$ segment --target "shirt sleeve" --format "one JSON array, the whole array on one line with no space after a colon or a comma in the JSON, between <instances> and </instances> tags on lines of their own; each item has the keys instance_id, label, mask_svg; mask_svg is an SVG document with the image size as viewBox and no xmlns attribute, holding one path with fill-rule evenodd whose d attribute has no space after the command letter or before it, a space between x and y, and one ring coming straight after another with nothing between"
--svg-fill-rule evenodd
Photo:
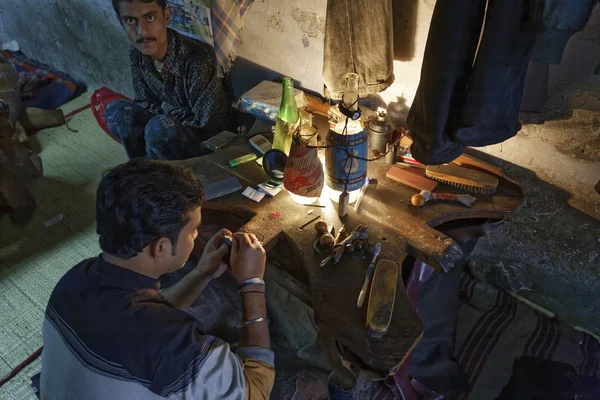
<instances>
[{"instance_id":1,"label":"shirt sleeve","mask_svg":"<svg viewBox=\"0 0 600 400\"><path fill-rule=\"evenodd\" d=\"M217 133L225 127L229 106L222 79L217 76L216 63L213 53L206 51L202 57L196 56L188 61L186 77L186 95L194 115L194 121L190 123L184 121L184 125L188 124L192 124L201 129L203 134L207 136L211 136Z\"/></svg>"},{"instance_id":2,"label":"shirt sleeve","mask_svg":"<svg viewBox=\"0 0 600 400\"><path fill-rule=\"evenodd\" d=\"M245 399L252 400L269 400L274 383L275 373L273 365L266 362L247 358L243 359L245 384Z\"/></svg>"},{"instance_id":3,"label":"shirt sleeve","mask_svg":"<svg viewBox=\"0 0 600 400\"><path fill-rule=\"evenodd\" d=\"M164 351L155 372L149 389L158 395L172 399L188 399L211 398L238 400L257 400L269 399L274 381L273 352L259 347L246 347L238 349L238 354L234 353L226 342L213 336L201 334L198 322L190 322L185 324Z\"/></svg>"},{"instance_id":4,"label":"shirt sleeve","mask_svg":"<svg viewBox=\"0 0 600 400\"><path fill-rule=\"evenodd\" d=\"M138 51L134 49L131 49L130 56L130 61L132 74L132 78L135 94L135 102L149 111L155 114L161 113L161 102L159 99L151 90L144 79L140 56Z\"/></svg>"}]
</instances>

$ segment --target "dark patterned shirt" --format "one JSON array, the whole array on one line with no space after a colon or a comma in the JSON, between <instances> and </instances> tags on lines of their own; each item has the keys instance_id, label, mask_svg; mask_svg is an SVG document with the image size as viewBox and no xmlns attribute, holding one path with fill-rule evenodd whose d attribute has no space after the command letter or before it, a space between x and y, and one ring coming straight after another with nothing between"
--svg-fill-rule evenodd
<instances>
[{"instance_id":1,"label":"dark patterned shirt","mask_svg":"<svg viewBox=\"0 0 600 400\"><path fill-rule=\"evenodd\" d=\"M132 48L130 54L133 82L136 97L134 101L155 114L163 114L189 127L197 128L199 136L212 136L225 128L229 113L230 105L222 80L217 75L214 51L211 46L194 40L168 29L168 48L161 72L157 71L153 59Z\"/></svg>"}]
</instances>

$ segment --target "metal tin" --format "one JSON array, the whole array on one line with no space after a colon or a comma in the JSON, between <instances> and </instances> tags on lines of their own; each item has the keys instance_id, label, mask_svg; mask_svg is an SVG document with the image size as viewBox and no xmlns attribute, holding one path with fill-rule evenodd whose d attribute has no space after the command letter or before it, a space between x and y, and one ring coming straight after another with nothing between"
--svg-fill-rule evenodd
<instances>
[{"instance_id":1,"label":"metal tin","mask_svg":"<svg viewBox=\"0 0 600 400\"><path fill-rule=\"evenodd\" d=\"M387 147L387 153L385 157L385 159L386 163L391 164L395 164L397 159L397 146L392 144L388 144Z\"/></svg>"},{"instance_id":2,"label":"metal tin","mask_svg":"<svg viewBox=\"0 0 600 400\"><path fill-rule=\"evenodd\" d=\"M384 111L380 111L377 116L371 119L367 125L369 145L369 154L372 154L373 149L381 153L386 153L386 145L392 142L393 134L395 128L393 123L388 119L386 114Z\"/></svg>"},{"instance_id":3,"label":"metal tin","mask_svg":"<svg viewBox=\"0 0 600 400\"><path fill-rule=\"evenodd\" d=\"M363 130L356 134L350 135L341 135L330 129L327 136L326 161L326 183L328 187L338 191L345 191L350 192L362 188L366 182L367 172L367 161L368 143L367 132ZM350 161L348 156L347 149L354 155ZM361 159L353 157L360 157Z\"/></svg>"}]
</instances>

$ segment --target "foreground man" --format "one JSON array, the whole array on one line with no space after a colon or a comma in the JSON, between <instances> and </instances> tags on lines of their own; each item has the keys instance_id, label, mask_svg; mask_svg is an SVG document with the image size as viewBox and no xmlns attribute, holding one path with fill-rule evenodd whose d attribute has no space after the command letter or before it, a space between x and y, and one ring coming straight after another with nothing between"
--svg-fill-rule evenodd
<instances>
[{"instance_id":1,"label":"foreground man","mask_svg":"<svg viewBox=\"0 0 600 400\"><path fill-rule=\"evenodd\" d=\"M166 0L113 0L112 4L133 48L129 51L135 96L135 103L121 100L112 103L106 108L105 116L109 129L123 144L129 158L145 157L152 159L183 159L202 155L201 143L224 129L229 115L230 104L221 78L217 77L214 51L211 46L183 36L167 27L170 22L171 10L167 7Z\"/></svg>"},{"instance_id":2,"label":"foreground man","mask_svg":"<svg viewBox=\"0 0 600 400\"><path fill-rule=\"evenodd\" d=\"M103 252L99 257L82 262L64 275L52 293L43 326L44 351L42 357L41 398L50 400L137 399L268 399L274 382L273 355L270 346L264 291L265 250L252 234L234 234L230 258L231 270L240 287L244 319L239 350L235 354L226 343L201 331L199 322L186 311L210 281L224 273L228 267L221 261L228 251L228 246L218 242L229 231L223 230L210 239L196 268L171 288L160 291L158 280L161 275L180 269L191 255L201 218L201 205L204 195L203 187L189 172L160 162L138 159L117 167L103 178L97 193L97 227Z\"/></svg>"}]
</instances>

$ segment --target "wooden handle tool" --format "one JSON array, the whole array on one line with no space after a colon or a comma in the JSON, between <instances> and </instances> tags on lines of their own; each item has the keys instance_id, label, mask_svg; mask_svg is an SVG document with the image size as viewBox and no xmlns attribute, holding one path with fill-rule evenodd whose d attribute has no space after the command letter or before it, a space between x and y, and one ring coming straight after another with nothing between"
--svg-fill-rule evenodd
<instances>
[{"instance_id":1,"label":"wooden handle tool","mask_svg":"<svg viewBox=\"0 0 600 400\"><path fill-rule=\"evenodd\" d=\"M457 201L466 206L471 207L474 202L475 202L476 198L472 196L465 194L441 193L433 193L427 190L423 190L418 194L413 195L411 199L411 203L415 206L420 207L430 200L451 201Z\"/></svg>"}]
</instances>

